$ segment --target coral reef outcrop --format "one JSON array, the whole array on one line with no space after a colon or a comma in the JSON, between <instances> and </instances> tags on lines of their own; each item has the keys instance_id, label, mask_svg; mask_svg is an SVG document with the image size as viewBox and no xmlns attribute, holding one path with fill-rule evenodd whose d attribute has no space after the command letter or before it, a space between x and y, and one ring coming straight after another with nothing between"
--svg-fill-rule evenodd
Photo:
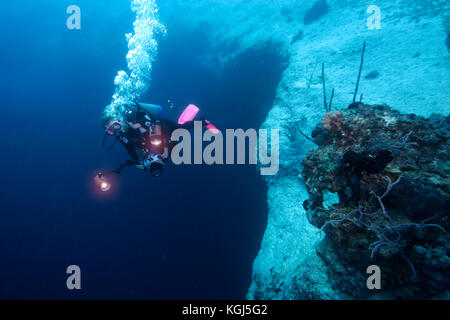
<instances>
[{"instance_id":1,"label":"coral reef outcrop","mask_svg":"<svg viewBox=\"0 0 450 320\"><path fill-rule=\"evenodd\" d=\"M434 115L426 118L412 114L403 114L385 105L372 106L354 102L345 110L326 114L314 131L323 131L316 142L319 146L304 157L302 174L309 197L302 205L307 211L307 220L326 235L316 248L317 253L325 263L328 275L334 289L355 298L374 298L374 293L366 288L366 270L369 265L378 265L382 272L382 289L375 294L384 298L430 298L442 296L450 286L450 237L449 231L450 195L450 116ZM337 195L335 204L326 203L324 196L331 193Z\"/></svg>"}]
</instances>

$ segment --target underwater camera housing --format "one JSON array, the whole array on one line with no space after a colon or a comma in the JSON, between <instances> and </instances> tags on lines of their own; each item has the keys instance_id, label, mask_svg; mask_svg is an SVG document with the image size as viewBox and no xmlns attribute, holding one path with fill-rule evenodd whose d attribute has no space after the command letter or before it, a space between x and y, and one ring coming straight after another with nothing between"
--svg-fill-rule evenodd
<instances>
[{"instance_id":1,"label":"underwater camera housing","mask_svg":"<svg viewBox=\"0 0 450 320\"><path fill-rule=\"evenodd\" d=\"M154 157L150 162L148 166L148 169L152 177L160 177L163 175L164 163L159 157Z\"/></svg>"}]
</instances>

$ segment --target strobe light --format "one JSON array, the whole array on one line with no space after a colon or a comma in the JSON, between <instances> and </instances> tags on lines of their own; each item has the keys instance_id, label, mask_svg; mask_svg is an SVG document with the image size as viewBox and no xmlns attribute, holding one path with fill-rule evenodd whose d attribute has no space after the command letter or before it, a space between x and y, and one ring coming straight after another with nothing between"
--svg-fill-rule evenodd
<instances>
[{"instance_id":1,"label":"strobe light","mask_svg":"<svg viewBox=\"0 0 450 320\"><path fill-rule=\"evenodd\" d=\"M149 133L150 141L150 143L154 146L158 146L162 144L162 130L160 125L155 125Z\"/></svg>"}]
</instances>

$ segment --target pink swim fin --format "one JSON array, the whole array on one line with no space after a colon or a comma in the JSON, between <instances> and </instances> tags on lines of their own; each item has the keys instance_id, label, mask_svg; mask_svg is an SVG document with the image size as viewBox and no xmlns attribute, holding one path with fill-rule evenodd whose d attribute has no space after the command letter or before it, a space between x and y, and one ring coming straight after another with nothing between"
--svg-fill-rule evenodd
<instances>
[{"instance_id":1,"label":"pink swim fin","mask_svg":"<svg viewBox=\"0 0 450 320\"><path fill-rule=\"evenodd\" d=\"M188 105L181 115L178 120L178 124L184 124L187 122L194 120L195 117L198 113L200 111L198 107L192 104L191 104L189 105Z\"/></svg>"},{"instance_id":2,"label":"pink swim fin","mask_svg":"<svg viewBox=\"0 0 450 320\"><path fill-rule=\"evenodd\" d=\"M186 122L193 121L195 117L198 113L201 110L196 106L192 104L191 104L186 107L186 108L181 115L178 120L178 124L182 125L186 123ZM220 132L219 131L216 126L209 121L205 120L206 124L205 128L214 134L218 134Z\"/></svg>"},{"instance_id":3,"label":"pink swim fin","mask_svg":"<svg viewBox=\"0 0 450 320\"><path fill-rule=\"evenodd\" d=\"M209 121L207 120L204 121L208 124L204 127L212 133L214 134L218 134L219 132L219 131L216 126Z\"/></svg>"}]
</instances>

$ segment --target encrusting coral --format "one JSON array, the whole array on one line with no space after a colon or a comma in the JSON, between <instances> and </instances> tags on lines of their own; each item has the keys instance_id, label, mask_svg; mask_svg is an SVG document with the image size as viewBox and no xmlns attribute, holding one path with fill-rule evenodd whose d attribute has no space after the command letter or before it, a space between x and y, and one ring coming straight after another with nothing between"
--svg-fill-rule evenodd
<instances>
[{"instance_id":1,"label":"encrusting coral","mask_svg":"<svg viewBox=\"0 0 450 320\"><path fill-rule=\"evenodd\" d=\"M312 136L319 147L311 151L303 161L302 175L310 198L303 203L309 222L327 234L317 248L317 253L327 265L328 272L335 288L354 298L368 298L372 293L365 286L366 268L374 263L382 268L382 289L380 294L387 298L430 298L445 295L450 285L448 273L450 269L449 215L450 209L450 117L435 115L425 118L411 114L402 114L384 105L371 106L356 102L344 110L328 113L314 131ZM324 203L324 195L328 193L336 193L338 200L333 204Z\"/></svg>"}]
</instances>

